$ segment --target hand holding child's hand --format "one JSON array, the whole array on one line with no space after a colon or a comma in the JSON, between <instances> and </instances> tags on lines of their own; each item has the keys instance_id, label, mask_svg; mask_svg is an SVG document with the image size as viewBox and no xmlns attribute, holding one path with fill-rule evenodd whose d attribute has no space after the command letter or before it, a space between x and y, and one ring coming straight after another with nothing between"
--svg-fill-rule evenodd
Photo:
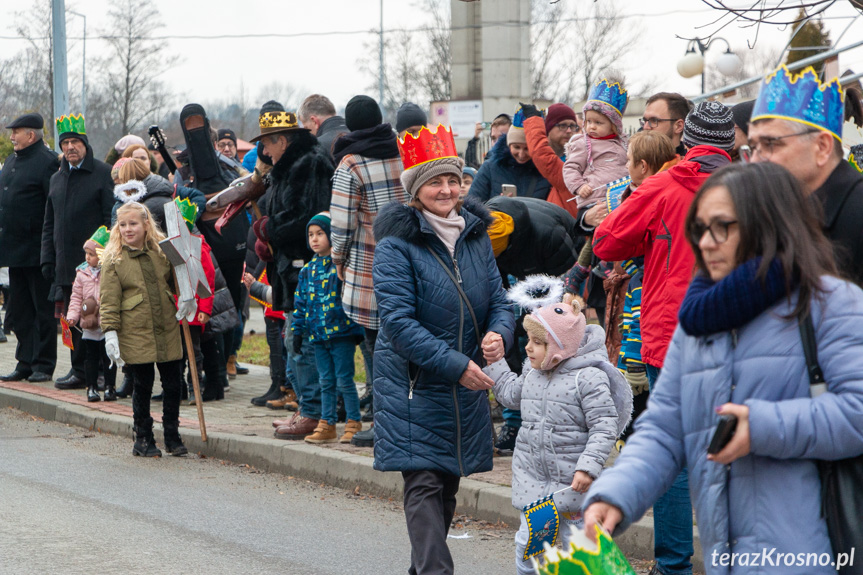
<instances>
[{"instance_id":1,"label":"hand holding child's hand","mask_svg":"<svg viewBox=\"0 0 863 575\"><path fill-rule=\"evenodd\" d=\"M583 198L588 198L592 192L592 188L587 184L583 184L577 191L577 195Z\"/></svg>"},{"instance_id":2,"label":"hand holding child's hand","mask_svg":"<svg viewBox=\"0 0 863 575\"><path fill-rule=\"evenodd\" d=\"M495 332L487 332L482 341L481 345L485 361L489 364L496 362L503 358L504 354L504 346L502 336Z\"/></svg>"},{"instance_id":3,"label":"hand holding child's hand","mask_svg":"<svg viewBox=\"0 0 863 575\"><path fill-rule=\"evenodd\" d=\"M579 493L585 493L589 488L593 481L589 474L583 471L577 471L574 476L571 487L572 485L573 490Z\"/></svg>"},{"instance_id":4,"label":"hand holding child's hand","mask_svg":"<svg viewBox=\"0 0 863 575\"><path fill-rule=\"evenodd\" d=\"M487 375L483 371L475 362L469 361L468 365L459 380L460 384L470 390L486 390L492 388L494 381Z\"/></svg>"},{"instance_id":5,"label":"hand holding child's hand","mask_svg":"<svg viewBox=\"0 0 863 575\"><path fill-rule=\"evenodd\" d=\"M244 283L247 289L250 289L252 284L254 283L255 279L250 273L244 273L243 279L243 283Z\"/></svg>"}]
</instances>

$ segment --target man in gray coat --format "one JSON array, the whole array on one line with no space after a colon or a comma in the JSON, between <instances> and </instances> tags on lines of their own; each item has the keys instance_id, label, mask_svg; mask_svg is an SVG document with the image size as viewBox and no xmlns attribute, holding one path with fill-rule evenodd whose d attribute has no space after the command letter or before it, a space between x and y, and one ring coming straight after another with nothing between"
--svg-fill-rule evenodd
<instances>
[{"instance_id":1,"label":"man in gray coat","mask_svg":"<svg viewBox=\"0 0 863 575\"><path fill-rule=\"evenodd\" d=\"M53 304L49 299L50 282L43 277L40 268L40 241L51 176L58 171L60 163L57 155L46 147L43 140L44 119L37 113L30 113L16 119L6 127L12 130L11 137L14 153L8 160L0 173L0 266L9 266L9 322L17 337L16 368L10 373L0 376L1 381L18 381L24 379L33 382L45 382L51 380L56 364L57 352L56 323Z\"/></svg>"}]
</instances>

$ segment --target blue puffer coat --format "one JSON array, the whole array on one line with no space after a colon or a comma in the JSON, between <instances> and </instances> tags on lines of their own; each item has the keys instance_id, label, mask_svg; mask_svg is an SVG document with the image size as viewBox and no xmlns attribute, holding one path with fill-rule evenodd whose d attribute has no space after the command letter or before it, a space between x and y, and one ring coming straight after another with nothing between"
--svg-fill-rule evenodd
<instances>
[{"instance_id":1,"label":"blue puffer coat","mask_svg":"<svg viewBox=\"0 0 863 575\"><path fill-rule=\"evenodd\" d=\"M491 219L486 207L468 201L461 210L466 226L456 244L454 259L420 212L408 206L392 203L382 209L374 223L376 243L373 267L374 286L381 322L374 358L375 468L382 471L434 470L460 476L492 469L493 435L487 392L469 390L458 383L470 360L483 366L479 342L488 330L502 335L507 350L512 346L515 323L510 304L506 300L486 229ZM453 283L425 246L430 246L460 279L482 333L476 333L470 316Z\"/></svg>"},{"instance_id":2,"label":"blue puffer coat","mask_svg":"<svg viewBox=\"0 0 863 575\"><path fill-rule=\"evenodd\" d=\"M291 333L303 335L311 342L322 342L341 337L362 337L364 332L362 327L346 317L341 301L342 283L330 256L316 255L300 270L298 284L294 296L293 321L291 325Z\"/></svg>"},{"instance_id":3,"label":"blue puffer coat","mask_svg":"<svg viewBox=\"0 0 863 575\"><path fill-rule=\"evenodd\" d=\"M775 565L777 554L831 553L825 521L820 517L820 481L815 459L841 459L863 454L863 290L833 277L822 278L828 292L823 302L813 298L812 309L820 364L828 384L828 392L812 399L797 321L782 318L794 308L784 299L738 330L701 337L687 336L679 326L673 337L660 378L619 459L591 486L585 506L603 500L620 508L624 516L616 534L641 517L652 503L668 489L684 465L689 466L689 482L708 574L803 574L835 573L835 567L799 563ZM714 408L728 402L749 406L751 453L726 467L707 460L707 448L719 419ZM740 565L742 554L732 568L725 553L746 554L746 564Z\"/></svg>"}]
</instances>

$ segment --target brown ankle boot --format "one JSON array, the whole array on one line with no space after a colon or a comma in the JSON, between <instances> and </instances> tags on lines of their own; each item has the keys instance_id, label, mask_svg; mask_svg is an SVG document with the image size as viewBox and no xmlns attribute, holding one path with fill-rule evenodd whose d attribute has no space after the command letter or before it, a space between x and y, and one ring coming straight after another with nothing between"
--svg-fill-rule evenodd
<instances>
[{"instance_id":1,"label":"brown ankle boot","mask_svg":"<svg viewBox=\"0 0 863 575\"><path fill-rule=\"evenodd\" d=\"M363 427L361 422L353 420L348 420L345 426L345 431L343 435L339 438L339 443L350 443L354 435L358 432L362 431Z\"/></svg>"},{"instance_id":2,"label":"brown ankle boot","mask_svg":"<svg viewBox=\"0 0 863 575\"><path fill-rule=\"evenodd\" d=\"M286 409L290 411L296 411L298 408L298 404L296 400L296 395L292 390L288 390L280 399L274 400L270 400L266 402L266 407L275 410Z\"/></svg>"},{"instance_id":3,"label":"brown ankle boot","mask_svg":"<svg viewBox=\"0 0 863 575\"><path fill-rule=\"evenodd\" d=\"M321 419L318 424L313 433L305 438L306 442L317 444L330 443L334 443L338 441L338 438L335 425L328 424L325 420Z\"/></svg>"},{"instance_id":4,"label":"brown ankle boot","mask_svg":"<svg viewBox=\"0 0 863 575\"><path fill-rule=\"evenodd\" d=\"M229 379L235 379L237 375L236 365L237 355L229 355L227 361L226 366L227 374Z\"/></svg>"}]
</instances>

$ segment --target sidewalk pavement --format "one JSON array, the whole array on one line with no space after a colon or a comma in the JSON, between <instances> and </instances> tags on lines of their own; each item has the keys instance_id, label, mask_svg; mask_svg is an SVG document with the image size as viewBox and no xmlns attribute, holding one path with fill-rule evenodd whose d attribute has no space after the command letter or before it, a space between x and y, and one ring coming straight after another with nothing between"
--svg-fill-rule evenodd
<instances>
[{"instance_id":1,"label":"sidewalk pavement","mask_svg":"<svg viewBox=\"0 0 863 575\"><path fill-rule=\"evenodd\" d=\"M400 473L374 471L372 449L339 444L313 445L304 442L278 440L273 437L272 420L290 417L291 412L253 406L249 400L264 393L270 384L268 367L245 364L250 372L231 381L224 400L204 403L204 416L208 438L206 443L201 440L196 408L183 401L180 410L181 435L190 452L252 466L262 470L284 474L351 490L359 489L372 495L401 499L403 486ZM45 419L130 438L130 452L133 435L131 398L110 402L87 403L85 390L56 390L51 382L39 384L23 382L0 382L0 407L11 407ZM511 504L511 457L495 457L493 471L462 478L458 495L458 512L491 522L503 522L514 528L518 527L520 514ZM616 540L628 558L651 559L653 555L653 516L646 516ZM16 342L14 335L9 335L9 342L0 346L0 373L12 372L16 364L14 357ZM54 375L61 378L70 368L70 355L58 337L58 364ZM694 564L697 570L703 570L701 550L696 531ZM155 420L161 423L160 404L153 401L151 408ZM245 329L262 332L254 319ZM338 433L342 434L343 424L338 424ZM252 309L253 318L260 310ZM123 375L118 373L118 386ZM158 394L158 381L153 392Z\"/></svg>"}]
</instances>

